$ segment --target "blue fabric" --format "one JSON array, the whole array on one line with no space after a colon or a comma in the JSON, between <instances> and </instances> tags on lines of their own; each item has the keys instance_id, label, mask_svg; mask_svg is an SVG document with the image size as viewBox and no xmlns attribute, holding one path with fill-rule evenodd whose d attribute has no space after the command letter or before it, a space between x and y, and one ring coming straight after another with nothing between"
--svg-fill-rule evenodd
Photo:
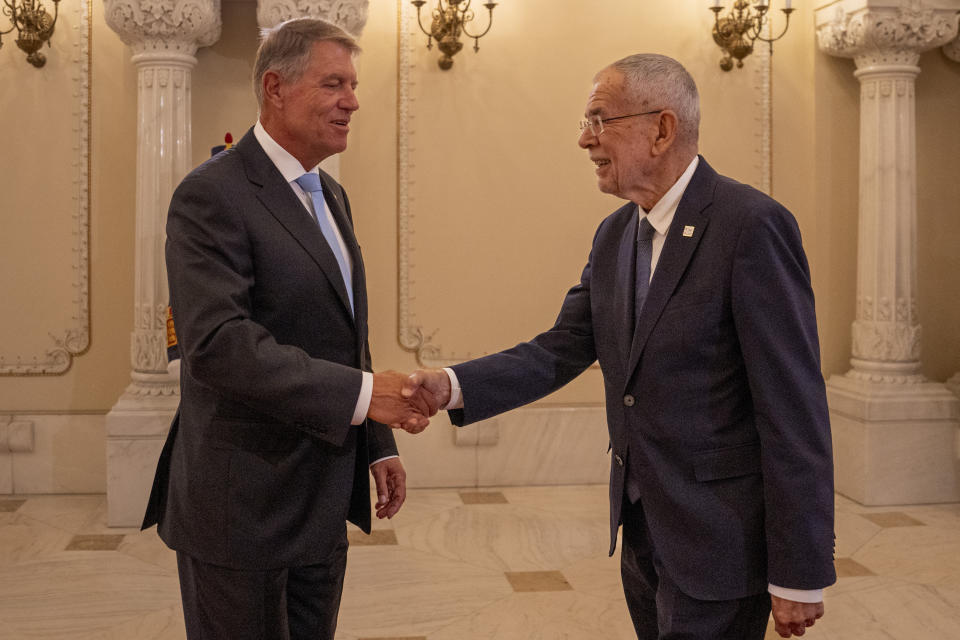
<instances>
[{"instance_id":1,"label":"blue fabric","mask_svg":"<svg viewBox=\"0 0 960 640\"><path fill-rule=\"evenodd\" d=\"M354 299L351 272L342 251L336 234L325 213L321 179L317 173L309 172L301 176L295 180L300 187L309 194L313 203L315 216L322 232L339 265L346 287L352 311L354 307Z\"/></svg>"}]
</instances>

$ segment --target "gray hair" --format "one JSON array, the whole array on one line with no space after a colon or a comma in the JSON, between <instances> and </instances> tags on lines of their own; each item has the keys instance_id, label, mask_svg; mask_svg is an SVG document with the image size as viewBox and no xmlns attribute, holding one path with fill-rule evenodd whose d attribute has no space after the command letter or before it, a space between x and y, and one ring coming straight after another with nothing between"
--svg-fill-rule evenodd
<instances>
[{"instance_id":1,"label":"gray hair","mask_svg":"<svg viewBox=\"0 0 960 640\"><path fill-rule=\"evenodd\" d=\"M678 115L678 138L681 143L696 145L698 141L700 116L699 97L695 82L687 70L677 61L669 57L657 54L635 54L612 63L609 67L623 74L625 87L630 97L643 103L639 109L671 109Z\"/></svg>"},{"instance_id":2,"label":"gray hair","mask_svg":"<svg viewBox=\"0 0 960 640\"><path fill-rule=\"evenodd\" d=\"M354 55L360 52L360 48L353 36L334 24L323 20L311 18L296 18L281 23L274 27L261 30L261 42L256 55L253 74L253 86L259 108L263 107L263 77L269 71L274 71L287 81L297 81L306 70L314 42L330 41L341 45Z\"/></svg>"}]
</instances>

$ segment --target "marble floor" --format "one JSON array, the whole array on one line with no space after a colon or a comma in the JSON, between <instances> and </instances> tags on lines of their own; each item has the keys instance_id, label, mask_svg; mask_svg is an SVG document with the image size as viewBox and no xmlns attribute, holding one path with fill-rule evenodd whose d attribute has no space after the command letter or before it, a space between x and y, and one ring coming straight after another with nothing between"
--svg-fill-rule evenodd
<instances>
[{"instance_id":1,"label":"marble floor","mask_svg":"<svg viewBox=\"0 0 960 640\"><path fill-rule=\"evenodd\" d=\"M618 560L606 557L606 486L585 486L500 488L487 490L411 490L403 510L392 521L378 522L373 537L353 530L338 637L343 640L488 640L626 639L634 637L619 583ZM0 496L0 640L175 640L184 638L174 556L151 531L143 532L105 527L105 496ZM960 504L908 507L865 508L837 496L837 563L839 583L826 591L826 617L804 636L813 639L960 640Z\"/></svg>"}]
</instances>

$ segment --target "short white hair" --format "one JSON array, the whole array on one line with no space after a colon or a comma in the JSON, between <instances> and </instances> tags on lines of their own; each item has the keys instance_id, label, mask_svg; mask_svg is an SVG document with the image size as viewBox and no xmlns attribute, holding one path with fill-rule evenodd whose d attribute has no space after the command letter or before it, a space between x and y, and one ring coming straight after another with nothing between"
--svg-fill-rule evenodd
<instances>
[{"instance_id":1,"label":"short white hair","mask_svg":"<svg viewBox=\"0 0 960 640\"><path fill-rule=\"evenodd\" d=\"M634 54L612 63L609 67L623 74L625 87L629 98L638 101L640 110L657 109L669 109L675 112L678 118L678 137L681 142L696 146L698 142L700 117L699 96L695 82L687 70L675 59L660 54Z\"/></svg>"}]
</instances>

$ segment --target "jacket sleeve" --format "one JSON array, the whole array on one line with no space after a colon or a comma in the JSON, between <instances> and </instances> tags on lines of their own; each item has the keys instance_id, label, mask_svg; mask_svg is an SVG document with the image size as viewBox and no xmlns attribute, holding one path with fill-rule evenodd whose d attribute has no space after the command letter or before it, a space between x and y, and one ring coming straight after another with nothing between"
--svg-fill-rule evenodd
<instances>
[{"instance_id":1,"label":"jacket sleeve","mask_svg":"<svg viewBox=\"0 0 960 640\"><path fill-rule=\"evenodd\" d=\"M824 381L821 372L814 303L808 267L796 221L787 210L774 203L747 215L738 240L732 274L732 309L748 379L761 446L769 583L796 589L818 589L833 583L834 513L832 450Z\"/></svg>"},{"instance_id":2,"label":"jacket sleeve","mask_svg":"<svg viewBox=\"0 0 960 640\"><path fill-rule=\"evenodd\" d=\"M460 384L463 397L463 409L450 411L452 423L461 426L476 422L533 402L562 387L589 367L597 358L594 341L590 295L591 279L591 260L587 261L579 283L568 291L554 326L531 340L504 351L460 364L452 367Z\"/></svg>"}]
</instances>

